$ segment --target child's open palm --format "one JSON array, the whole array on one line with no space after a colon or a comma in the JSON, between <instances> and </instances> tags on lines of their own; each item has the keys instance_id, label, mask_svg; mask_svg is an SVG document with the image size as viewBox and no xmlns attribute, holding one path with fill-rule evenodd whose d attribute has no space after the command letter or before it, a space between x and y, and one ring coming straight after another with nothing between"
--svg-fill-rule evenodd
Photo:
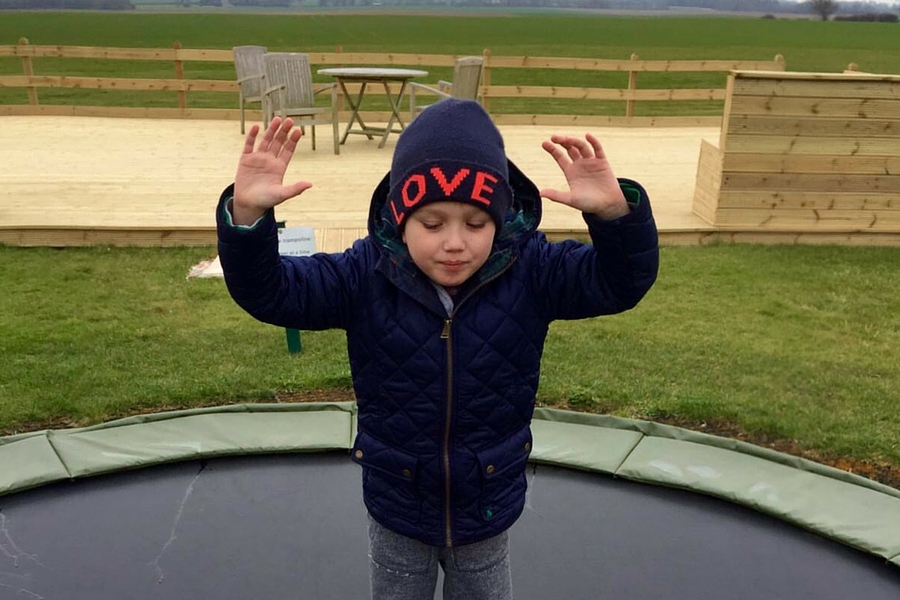
<instances>
[{"instance_id":1,"label":"child's open palm","mask_svg":"<svg viewBox=\"0 0 900 600\"><path fill-rule=\"evenodd\" d=\"M287 185L283 183L285 173L301 136L300 130L293 129L293 121L289 118L283 121L276 116L264 133L257 147L256 140L260 128L257 124L252 127L247 135L235 178L233 211L236 224L251 224L268 210L301 193L313 185L307 181L300 181Z\"/></svg>"},{"instance_id":2,"label":"child's open palm","mask_svg":"<svg viewBox=\"0 0 900 600\"><path fill-rule=\"evenodd\" d=\"M542 146L555 160L565 175L569 188L568 192L549 188L541 189L541 196L555 202L567 205L586 213L591 213L603 219L613 219L626 215L630 210L616 177L597 138L588 132L584 139L568 136L553 134L550 141L543 141Z\"/></svg>"}]
</instances>

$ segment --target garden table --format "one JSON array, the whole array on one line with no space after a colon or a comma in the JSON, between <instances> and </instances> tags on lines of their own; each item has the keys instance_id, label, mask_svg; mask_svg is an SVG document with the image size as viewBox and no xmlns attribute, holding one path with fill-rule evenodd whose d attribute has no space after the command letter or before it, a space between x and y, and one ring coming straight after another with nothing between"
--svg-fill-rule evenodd
<instances>
[{"instance_id":1,"label":"garden table","mask_svg":"<svg viewBox=\"0 0 900 600\"><path fill-rule=\"evenodd\" d=\"M349 134L364 134L371 140L374 134L381 135L381 140L378 147L383 148L391 132L399 133L404 127L399 111L400 103L408 82L414 78L428 76L428 71L409 69L373 67L342 67L318 69L318 74L331 76L335 79L352 110L351 116L340 142L344 144ZM360 116L360 108L364 99L368 84L380 84L390 104L391 114L385 127L367 125ZM348 82L361 84L359 91L355 98L349 92L346 86ZM395 94L392 85L400 84ZM399 125L399 129L394 129L395 122ZM354 123L358 123L359 127L355 128Z\"/></svg>"}]
</instances>

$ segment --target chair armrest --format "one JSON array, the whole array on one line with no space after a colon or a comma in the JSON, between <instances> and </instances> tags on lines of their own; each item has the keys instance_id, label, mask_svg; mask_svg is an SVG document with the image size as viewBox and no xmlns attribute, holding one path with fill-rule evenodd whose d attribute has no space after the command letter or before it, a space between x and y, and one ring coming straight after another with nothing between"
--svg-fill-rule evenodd
<instances>
[{"instance_id":1,"label":"chair armrest","mask_svg":"<svg viewBox=\"0 0 900 600\"><path fill-rule=\"evenodd\" d=\"M438 89L448 94L452 91L452 83L448 81L443 80L439 80L437 84Z\"/></svg>"},{"instance_id":2,"label":"chair armrest","mask_svg":"<svg viewBox=\"0 0 900 600\"><path fill-rule=\"evenodd\" d=\"M262 81L266 77L263 75L250 75L237 79L237 83L239 84L244 82L258 79Z\"/></svg>"},{"instance_id":3,"label":"chair armrest","mask_svg":"<svg viewBox=\"0 0 900 600\"><path fill-rule=\"evenodd\" d=\"M336 87L338 85L334 83L319 84L315 84L321 86L317 88L314 85L313 91L313 95L318 94L322 92L329 91Z\"/></svg>"},{"instance_id":4,"label":"chair armrest","mask_svg":"<svg viewBox=\"0 0 900 600\"><path fill-rule=\"evenodd\" d=\"M419 91L440 96L443 98L449 98L451 97L449 93L435 87L414 82L410 82L408 86L412 95Z\"/></svg>"},{"instance_id":5,"label":"chair armrest","mask_svg":"<svg viewBox=\"0 0 900 600\"><path fill-rule=\"evenodd\" d=\"M285 84L281 84L279 85L266 88L263 92L263 95L267 96L275 92L279 91L283 89L287 89Z\"/></svg>"}]
</instances>

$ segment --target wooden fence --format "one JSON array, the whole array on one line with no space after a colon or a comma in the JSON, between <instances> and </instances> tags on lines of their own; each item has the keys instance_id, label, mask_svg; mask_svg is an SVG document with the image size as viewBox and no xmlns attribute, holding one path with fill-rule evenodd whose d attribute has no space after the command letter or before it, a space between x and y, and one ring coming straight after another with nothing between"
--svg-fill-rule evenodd
<instances>
[{"instance_id":1,"label":"wooden fence","mask_svg":"<svg viewBox=\"0 0 900 600\"><path fill-rule=\"evenodd\" d=\"M636 116L635 105L639 102L673 102L724 101L726 89L690 87L665 89L638 87L639 76L651 73L721 73L723 77L731 70L754 70L783 71L786 63L780 54L770 61L719 60L643 60L633 54L628 60L556 57L493 56L489 50L483 50L484 72L481 93L485 105L499 124L565 125L569 124L651 126L656 125L694 125L719 126L721 119L721 108L708 115ZM216 49L184 49L177 43L170 49L120 48L32 45L24 38L16 45L0 46L0 57L20 57L23 75L0 75L0 89L18 88L27 90L27 104L0 104L0 115L65 115L233 119L237 119L238 109L190 107L189 94L199 92L217 92L233 95L233 105L237 106L237 84L232 80L185 78L186 62L233 62L233 51ZM103 60L166 61L173 63L172 78L132 78L83 76L37 73L33 61L38 58L62 58ZM40 103L40 88L57 88L170 92L177 97L177 107L79 106ZM338 52L309 52L314 68L337 65L365 65L451 68L457 55L370 53ZM627 77L627 86L620 88L581 86L540 85L536 73L564 70L588 73L619 73ZM555 100L578 103L578 114L551 114L537 110L526 112L509 112L500 105L508 99L522 100L529 108L540 108ZM624 102L624 115L597 114L597 103ZM517 85L493 84L496 72L514 68ZM387 111L363 113L371 120L387 119Z\"/></svg>"}]
</instances>

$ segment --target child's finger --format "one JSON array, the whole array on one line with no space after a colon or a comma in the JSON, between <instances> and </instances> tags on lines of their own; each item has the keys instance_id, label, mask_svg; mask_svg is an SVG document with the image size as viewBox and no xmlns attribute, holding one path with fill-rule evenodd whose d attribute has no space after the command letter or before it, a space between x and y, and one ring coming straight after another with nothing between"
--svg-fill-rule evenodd
<instances>
[{"instance_id":1,"label":"child's finger","mask_svg":"<svg viewBox=\"0 0 900 600\"><path fill-rule=\"evenodd\" d=\"M259 125L253 125L245 138L245 141L242 153L245 154L249 154L253 152L256 140L259 130Z\"/></svg>"},{"instance_id":2,"label":"child's finger","mask_svg":"<svg viewBox=\"0 0 900 600\"><path fill-rule=\"evenodd\" d=\"M586 133L585 137L590 144L593 149L594 154L597 158L604 159L606 158L605 153L600 142L595 136L590 133Z\"/></svg>"},{"instance_id":3,"label":"child's finger","mask_svg":"<svg viewBox=\"0 0 900 600\"><path fill-rule=\"evenodd\" d=\"M289 118L284 120L275 133L274 142L270 148L273 153L277 155L280 153L282 147L289 137L290 132L293 126L292 119Z\"/></svg>"},{"instance_id":4,"label":"child's finger","mask_svg":"<svg viewBox=\"0 0 900 600\"><path fill-rule=\"evenodd\" d=\"M308 189L312 187L312 183L305 181L299 181L283 187L284 194L283 201L299 195Z\"/></svg>"},{"instance_id":5,"label":"child's finger","mask_svg":"<svg viewBox=\"0 0 900 600\"><path fill-rule=\"evenodd\" d=\"M293 130L290 135L284 143L278 156L282 160L286 163L290 162L293 154L302 135L300 130Z\"/></svg>"},{"instance_id":6,"label":"child's finger","mask_svg":"<svg viewBox=\"0 0 900 600\"><path fill-rule=\"evenodd\" d=\"M264 133L258 148L259 151L269 151L276 134L281 124L281 118L275 116Z\"/></svg>"},{"instance_id":7,"label":"child's finger","mask_svg":"<svg viewBox=\"0 0 900 600\"><path fill-rule=\"evenodd\" d=\"M579 138L568 136L555 136L550 139L556 143L563 147L573 162L591 156L591 149L585 141Z\"/></svg>"},{"instance_id":8,"label":"child's finger","mask_svg":"<svg viewBox=\"0 0 900 600\"><path fill-rule=\"evenodd\" d=\"M566 154L560 146L551 141L542 141L542 148L551 155L560 167L561 168L565 169L569 164L566 158Z\"/></svg>"}]
</instances>

